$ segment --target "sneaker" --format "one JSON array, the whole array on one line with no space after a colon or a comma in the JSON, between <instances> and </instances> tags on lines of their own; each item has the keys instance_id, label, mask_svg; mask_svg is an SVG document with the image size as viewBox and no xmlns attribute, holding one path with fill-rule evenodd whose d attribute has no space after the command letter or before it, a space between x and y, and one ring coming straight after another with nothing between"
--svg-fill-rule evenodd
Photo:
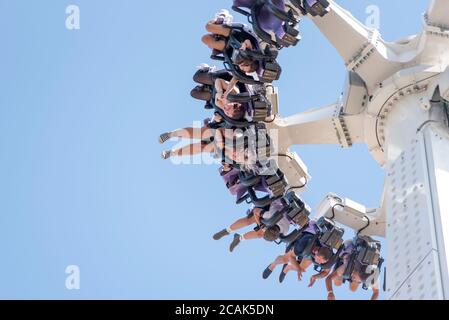
<instances>
[{"instance_id":1,"label":"sneaker","mask_svg":"<svg viewBox=\"0 0 449 320\"><path fill-rule=\"evenodd\" d=\"M170 158L171 156L172 155L170 150L165 150L167 151L163 151L161 155L162 159L166 160Z\"/></svg>"},{"instance_id":2,"label":"sneaker","mask_svg":"<svg viewBox=\"0 0 449 320\"><path fill-rule=\"evenodd\" d=\"M214 240L219 240L224 237L230 234L229 233L226 229L223 229L223 230L215 234L213 237Z\"/></svg>"},{"instance_id":3,"label":"sneaker","mask_svg":"<svg viewBox=\"0 0 449 320\"><path fill-rule=\"evenodd\" d=\"M163 144L164 143L171 138L169 134L170 133L164 133L160 135L158 140L160 144Z\"/></svg>"},{"instance_id":4,"label":"sneaker","mask_svg":"<svg viewBox=\"0 0 449 320\"><path fill-rule=\"evenodd\" d=\"M263 279L268 279L268 278L272 273L273 272L269 267L271 266L268 266L263 272Z\"/></svg>"},{"instance_id":5,"label":"sneaker","mask_svg":"<svg viewBox=\"0 0 449 320\"><path fill-rule=\"evenodd\" d=\"M236 247L237 247L240 242L240 235L235 233L234 238L230 246L230 252L233 252Z\"/></svg>"},{"instance_id":6,"label":"sneaker","mask_svg":"<svg viewBox=\"0 0 449 320\"><path fill-rule=\"evenodd\" d=\"M285 270L288 265L289 264L284 264L284 265L281 272L279 276L279 282L282 283L284 282L282 281L284 281L287 274L286 272L285 274Z\"/></svg>"}]
</instances>

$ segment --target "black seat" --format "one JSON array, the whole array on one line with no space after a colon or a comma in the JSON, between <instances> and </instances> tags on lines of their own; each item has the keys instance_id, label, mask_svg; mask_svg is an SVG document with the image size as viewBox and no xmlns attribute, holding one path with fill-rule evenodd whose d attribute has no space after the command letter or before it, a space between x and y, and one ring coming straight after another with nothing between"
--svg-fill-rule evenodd
<instances>
[{"instance_id":1,"label":"black seat","mask_svg":"<svg viewBox=\"0 0 449 320\"><path fill-rule=\"evenodd\" d=\"M295 46L299 41L299 32L296 27L299 23L299 19L295 17L292 9L285 11L277 7L272 0L256 0L252 7L241 5L242 6L234 5L233 10L246 16L253 27L254 31L260 39L270 45L280 49L284 47ZM285 34L282 38L273 39L272 35L261 27L259 19L261 11L265 8L276 18L282 21Z\"/></svg>"},{"instance_id":2,"label":"black seat","mask_svg":"<svg viewBox=\"0 0 449 320\"><path fill-rule=\"evenodd\" d=\"M353 273L357 265L360 269L359 272L363 273L362 278L368 279L368 277L376 272L380 272L384 260L381 256L381 246L380 242L375 240L368 236L357 236L353 241L354 245L354 249L350 256L349 261L344 272L343 277L343 281L351 281ZM363 283L363 289L368 289L367 283ZM374 279L371 280L374 282Z\"/></svg>"},{"instance_id":3,"label":"black seat","mask_svg":"<svg viewBox=\"0 0 449 320\"><path fill-rule=\"evenodd\" d=\"M260 183L261 179L261 177L248 172L242 171L241 171L239 175L240 183L244 186L249 187L253 187Z\"/></svg>"},{"instance_id":4,"label":"black seat","mask_svg":"<svg viewBox=\"0 0 449 320\"><path fill-rule=\"evenodd\" d=\"M269 195L263 196L265 197L260 198L257 196L255 191L252 186L248 188L248 193L251 199L252 204L253 203L255 207L259 208L263 208L269 206L270 204L281 197L272 197Z\"/></svg>"},{"instance_id":5,"label":"black seat","mask_svg":"<svg viewBox=\"0 0 449 320\"><path fill-rule=\"evenodd\" d=\"M276 61L277 51L271 49L261 50L257 37L253 34L249 33L241 24L235 24L228 27L232 29L228 39L226 47L224 51L218 55L211 56L212 59L219 60L224 62L225 69L229 71L235 77L241 82L248 84L253 84L270 83L279 79L282 72L282 69ZM247 75L234 64L234 59L240 54L244 57L258 62L263 71L258 80L256 80L252 77ZM240 50L242 43L247 40L250 40L253 48L253 50Z\"/></svg>"},{"instance_id":6,"label":"black seat","mask_svg":"<svg viewBox=\"0 0 449 320\"><path fill-rule=\"evenodd\" d=\"M271 104L265 96L265 89L263 86L255 88L251 87L251 94L248 88L244 83L239 82L238 85L241 93L237 94L231 94L227 97L229 102L234 103L247 104L247 111L251 112L252 121L245 120L237 120L229 118L222 109L215 105L215 101L216 89L214 85L211 86L211 98L209 103L224 120L228 124L227 128L244 128L255 124L260 121L265 121L271 114ZM194 78L197 82L201 81L214 84L217 79L222 79L228 81L232 80L232 74L226 70L222 70L206 74L200 70L195 74ZM195 92L196 96L199 96L203 98L207 98L205 94L200 96L200 93Z\"/></svg>"}]
</instances>

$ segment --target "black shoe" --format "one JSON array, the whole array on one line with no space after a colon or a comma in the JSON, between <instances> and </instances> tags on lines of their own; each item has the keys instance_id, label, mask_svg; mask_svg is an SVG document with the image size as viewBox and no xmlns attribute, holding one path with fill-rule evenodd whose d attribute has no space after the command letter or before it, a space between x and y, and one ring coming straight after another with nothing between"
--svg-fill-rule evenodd
<instances>
[{"instance_id":1,"label":"black shoe","mask_svg":"<svg viewBox=\"0 0 449 320\"><path fill-rule=\"evenodd\" d=\"M214 240L219 240L224 237L230 234L229 233L226 229L223 229L223 230L215 234L213 237Z\"/></svg>"},{"instance_id":2,"label":"black shoe","mask_svg":"<svg viewBox=\"0 0 449 320\"><path fill-rule=\"evenodd\" d=\"M268 279L268 278L272 273L273 272L269 267L271 266L268 266L263 272L263 279Z\"/></svg>"},{"instance_id":3,"label":"black shoe","mask_svg":"<svg viewBox=\"0 0 449 320\"><path fill-rule=\"evenodd\" d=\"M279 278L279 282L282 283L284 282L282 281L284 281L287 274L287 273L284 272L286 267L288 266L288 264L284 264L284 265L280 274Z\"/></svg>"},{"instance_id":4,"label":"black shoe","mask_svg":"<svg viewBox=\"0 0 449 320\"><path fill-rule=\"evenodd\" d=\"M230 252L233 252L234 250L238 245L241 241L240 240L240 235L235 233L234 238L230 246Z\"/></svg>"}]
</instances>

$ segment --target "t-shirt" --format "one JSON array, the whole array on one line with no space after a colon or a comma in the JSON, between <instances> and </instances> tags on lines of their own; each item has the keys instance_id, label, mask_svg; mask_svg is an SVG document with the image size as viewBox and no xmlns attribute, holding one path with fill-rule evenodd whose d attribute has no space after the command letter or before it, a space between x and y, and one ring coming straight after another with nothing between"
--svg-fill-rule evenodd
<instances>
[{"instance_id":1,"label":"t-shirt","mask_svg":"<svg viewBox=\"0 0 449 320\"><path fill-rule=\"evenodd\" d=\"M314 237L314 235L309 233L305 233L295 242L294 247L294 251L296 256L302 258L310 258L308 257L303 257L302 255L304 251L310 243L310 242Z\"/></svg>"}]
</instances>

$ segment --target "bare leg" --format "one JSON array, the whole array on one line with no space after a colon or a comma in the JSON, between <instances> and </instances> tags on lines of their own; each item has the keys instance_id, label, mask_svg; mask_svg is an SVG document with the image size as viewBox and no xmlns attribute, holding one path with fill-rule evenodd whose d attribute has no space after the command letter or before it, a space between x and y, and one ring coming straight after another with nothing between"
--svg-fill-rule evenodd
<instances>
[{"instance_id":1,"label":"bare leg","mask_svg":"<svg viewBox=\"0 0 449 320\"><path fill-rule=\"evenodd\" d=\"M213 35L204 35L202 38L202 42L211 49L213 49L217 50L221 52L224 51L224 50L226 46L226 42L223 40L216 40L215 36Z\"/></svg>"},{"instance_id":2,"label":"bare leg","mask_svg":"<svg viewBox=\"0 0 449 320\"><path fill-rule=\"evenodd\" d=\"M286 273L286 274L291 271L299 271L296 267L290 264L284 269L284 273Z\"/></svg>"},{"instance_id":3,"label":"bare leg","mask_svg":"<svg viewBox=\"0 0 449 320\"><path fill-rule=\"evenodd\" d=\"M287 259L286 255L280 255L282 256L278 256L273 263L270 264L269 268L272 272L277 266L278 265L283 264L287 264L288 262L288 257Z\"/></svg>"},{"instance_id":4,"label":"bare leg","mask_svg":"<svg viewBox=\"0 0 449 320\"><path fill-rule=\"evenodd\" d=\"M256 231L251 231L249 232L244 234L243 237L245 240L249 240L258 239L262 238L264 233L264 230L260 229L262 230Z\"/></svg>"},{"instance_id":5,"label":"bare leg","mask_svg":"<svg viewBox=\"0 0 449 320\"><path fill-rule=\"evenodd\" d=\"M212 136L213 136L213 130L207 127L198 128L194 128L190 127L188 128L178 129L169 133L170 137L173 138L175 137L179 138L192 139L206 139Z\"/></svg>"},{"instance_id":6,"label":"bare leg","mask_svg":"<svg viewBox=\"0 0 449 320\"><path fill-rule=\"evenodd\" d=\"M254 216L250 217L243 218L238 220L230 226L230 228L233 232L234 231L244 228L253 224L256 222ZM246 236L245 237L246 239Z\"/></svg>"},{"instance_id":7,"label":"bare leg","mask_svg":"<svg viewBox=\"0 0 449 320\"><path fill-rule=\"evenodd\" d=\"M205 153L209 152L210 154L213 150L213 144L211 147L211 144L206 145L202 143L194 143L179 149L173 150L171 152L171 156L186 156L190 155L190 156L198 154L205 152Z\"/></svg>"},{"instance_id":8,"label":"bare leg","mask_svg":"<svg viewBox=\"0 0 449 320\"><path fill-rule=\"evenodd\" d=\"M231 33L231 29L226 27L222 25L212 23L208 23L206 26L206 28L207 32L208 32L215 35L220 35L225 37L229 37L230 33Z\"/></svg>"}]
</instances>

